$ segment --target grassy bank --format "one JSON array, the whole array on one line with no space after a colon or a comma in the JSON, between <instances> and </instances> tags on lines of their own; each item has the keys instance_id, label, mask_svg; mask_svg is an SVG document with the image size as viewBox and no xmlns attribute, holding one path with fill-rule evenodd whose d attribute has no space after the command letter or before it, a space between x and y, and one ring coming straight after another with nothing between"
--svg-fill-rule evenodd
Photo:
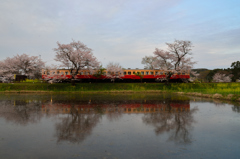
<instances>
[{"instance_id":1,"label":"grassy bank","mask_svg":"<svg viewBox=\"0 0 240 159\"><path fill-rule=\"evenodd\" d=\"M198 95L203 94L211 96L215 94L220 94L225 97L231 94L236 97L240 96L240 83L183 83L174 83L167 85L160 83L77 83L75 87L68 83L58 83L54 84L40 83L16 83L12 84L0 83L0 92L35 92L33 91L42 92L81 92L139 92L143 91L154 92L179 92Z\"/></svg>"}]
</instances>

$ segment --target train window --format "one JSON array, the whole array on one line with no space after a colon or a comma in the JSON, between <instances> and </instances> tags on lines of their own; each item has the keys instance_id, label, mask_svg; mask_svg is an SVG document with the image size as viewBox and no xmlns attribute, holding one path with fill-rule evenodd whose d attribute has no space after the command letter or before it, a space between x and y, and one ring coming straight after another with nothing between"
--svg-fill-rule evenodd
<instances>
[{"instance_id":1,"label":"train window","mask_svg":"<svg viewBox=\"0 0 240 159\"><path fill-rule=\"evenodd\" d=\"M65 72L65 75L68 75L68 72Z\"/></svg>"},{"instance_id":2,"label":"train window","mask_svg":"<svg viewBox=\"0 0 240 159\"><path fill-rule=\"evenodd\" d=\"M128 75L131 75L131 72L129 70Z\"/></svg>"},{"instance_id":3,"label":"train window","mask_svg":"<svg viewBox=\"0 0 240 159\"><path fill-rule=\"evenodd\" d=\"M163 72L160 72L160 75L163 75Z\"/></svg>"},{"instance_id":4,"label":"train window","mask_svg":"<svg viewBox=\"0 0 240 159\"><path fill-rule=\"evenodd\" d=\"M133 74L135 74L135 71L133 71Z\"/></svg>"},{"instance_id":5,"label":"train window","mask_svg":"<svg viewBox=\"0 0 240 159\"><path fill-rule=\"evenodd\" d=\"M138 75L140 75L140 72L137 72Z\"/></svg>"},{"instance_id":6,"label":"train window","mask_svg":"<svg viewBox=\"0 0 240 159\"><path fill-rule=\"evenodd\" d=\"M55 72L52 72L52 74L55 74Z\"/></svg>"},{"instance_id":7,"label":"train window","mask_svg":"<svg viewBox=\"0 0 240 159\"><path fill-rule=\"evenodd\" d=\"M181 73L178 73L178 75L181 75Z\"/></svg>"},{"instance_id":8,"label":"train window","mask_svg":"<svg viewBox=\"0 0 240 159\"><path fill-rule=\"evenodd\" d=\"M158 72L156 70L155 75L158 75Z\"/></svg>"},{"instance_id":9,"label":"train window","mask_svg":"<svg viewBox=\"0 0 240 159\"><path fill-rule=\"evenodd\" d=\"M126 72L124 72L124 75L126 75Z\"/></svg>"},{"instance_id":10,"label":"train window","mask_svg":"<svg viewBox=\"0 0 240 159\"><path fill-rule=\"evenodd\" d=\"M182 75L185 75L185 73L182 73Z\"/></svg>"},{"instance_id":11,"label":"train window","mask_svg":"<svg viewBox=\"0 0 240 159\"><path fill-rule=\"evenodd\" d=\"M155 72L150 72L151 75L155 74L153 73Z\"/></svg>"},{"instance_id":12,"label":"train window","mask_svg":"<svg viewBox=\"0 0 240 159\"><path fill-rule=\"evenodd\" d=\"M149 73L150 72L146 71L146 75L149 75Z\"/></svg>"},{"instance_id":13,"label":"train window","mask_svg":"<svg viewBox=\"0 0 240 159\"><path fill-rule=\"evenodd\" d=\"M144 75L144 72L142 70L141 75Z\"/></svg>"},{"instance_id":14,"label":"train window","mask_svg":"<svg viewBox=\"0 0 240 159\"><path fill-rule=\"evenodd\" d=\"M50 75L49 71L48 73L47 71L47 75Z\"/></svg>"},{"instance_id":15,"label":"train window","mask_svg":"<svg viewBox=\"0 0 240 159\"><path fill-rule=\"evenodd\" d=\"M83 72L80 72L80 75L83 75Z\"/></svg>"},{"instance_id":16,"label":"train window","mask_svg":"<svg viewBox=\"0 0 240 159\"><path fill-rule=\"evenodd\" d=\"M63 73L65 72L61 72L61 75L65 74Z\"/></svg>"}]
</instances>

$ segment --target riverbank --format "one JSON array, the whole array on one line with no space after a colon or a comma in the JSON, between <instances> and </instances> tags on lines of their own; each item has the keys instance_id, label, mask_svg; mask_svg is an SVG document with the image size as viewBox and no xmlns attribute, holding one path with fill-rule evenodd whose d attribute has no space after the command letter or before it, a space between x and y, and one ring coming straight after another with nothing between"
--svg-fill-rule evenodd
<instances>
[{"instance_id":1,"label":"riverbank","mask_svg":"<svg viewBox=\"0 0 240 159\"><path fill-rule=\"evenodd\" d=\"M231 100L236 101L240 101L240 83L172 83L168 85L161 83L77 83L75 87L68 83L57 83L53 84L43 83L15 83L11 84L1 83L0 86L0 92L19 93L38 93L57 92L62 93L66 92L97 93L133 93L137 92L154 93L166 92L184 94L193 96L197 96L210 98Z\"/></svg>"}]
</instances>

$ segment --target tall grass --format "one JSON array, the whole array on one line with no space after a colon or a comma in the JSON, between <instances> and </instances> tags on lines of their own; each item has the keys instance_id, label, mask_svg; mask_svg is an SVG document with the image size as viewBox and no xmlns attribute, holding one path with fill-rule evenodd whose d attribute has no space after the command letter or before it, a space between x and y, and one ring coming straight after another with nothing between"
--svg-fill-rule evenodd
<instances>
[{"instance_id":1,"label":"tall grass","mask_svg":"<svg viewBox=\"0 0 240 159\"><path fill-rule=\"evenodd\" d=\"M28 91L56 91L54 92L63 91L82 91L86 92L93 91L137 91L135 92L142 91L159 90L169 92L195 92L207 94L213 94L218 93L224 95L229 94L233 94L240 95L240 83L184 83L174 83L167 85L166 85L162 83L77 83L76 86L72 86L71 84L67 83L59 83L53 84L34 82L27 82L23 83L17 83L11 84L1 83L0 86L0 91L19 91L23 90Z\"/></svg>"}]
</instances>

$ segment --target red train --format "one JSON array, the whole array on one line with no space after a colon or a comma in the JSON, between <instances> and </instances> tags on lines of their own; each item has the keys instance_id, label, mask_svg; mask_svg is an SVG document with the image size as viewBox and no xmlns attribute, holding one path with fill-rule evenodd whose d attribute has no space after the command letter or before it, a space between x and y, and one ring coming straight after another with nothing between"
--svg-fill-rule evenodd
<instances>
[{"instance_id":1,"label":"red train","mask_svg":"<svg viewBox=\"0 0 240 159\"><path fill-rule=\"evenodd\" d=\"M98 77L96 74L92 73L88 70L82 70L76 75L75 80L83 82L108 82L112 81L123 82L141 82L139 81L146 82L157 82L164 81L164 80L166 76L165 71L161 70L140 69L124 69L122 73L113 75L108 75L107 71L105 70L102 75L98 75ZM63 81L68 81L70 80L72 76L69 69L59 69L55 70L42 70L42 79L46 80L57 79ZM173 82L180 82L184 80L189 80L190 76L189 72L180 72L174 75L169 79Z\"/></svg>"}]
</instances>

